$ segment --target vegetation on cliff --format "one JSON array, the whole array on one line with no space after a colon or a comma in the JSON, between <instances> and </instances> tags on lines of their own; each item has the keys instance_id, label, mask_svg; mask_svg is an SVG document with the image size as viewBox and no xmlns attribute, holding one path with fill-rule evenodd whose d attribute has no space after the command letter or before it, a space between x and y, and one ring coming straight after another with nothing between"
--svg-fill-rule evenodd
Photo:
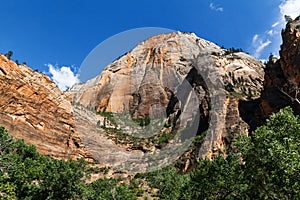
<instances>
[{"instance_id":1,"label":"vegetation on cliff","mask_svg":"<svg viewBox=\"0 0 300 200\"><path fill-rule=\"evenodd\" d=\"M128 186L120 180L114 179L100 179L91 183L85 183L86 179L89 175L89 169L84 161L68 161L56 160L47 156L40 155L32 145L26 145L23 140L13 139L3 127L0 128L0 199L119 199L135 199L143 194L140 188L142 183L147 183L153 196L157 196L161 199L294 199L300 196L300 150L298 145L300 141L300 116L295 116L290 108L286 108L271 116L266 125L259 127L250 137L240 136L235 140L236 152L229 152L226 158L219 156L212 160L199 160L195 170L181 175L173 165L154 172L143 174L137 174Z\"/></svg>"}]
</instances>

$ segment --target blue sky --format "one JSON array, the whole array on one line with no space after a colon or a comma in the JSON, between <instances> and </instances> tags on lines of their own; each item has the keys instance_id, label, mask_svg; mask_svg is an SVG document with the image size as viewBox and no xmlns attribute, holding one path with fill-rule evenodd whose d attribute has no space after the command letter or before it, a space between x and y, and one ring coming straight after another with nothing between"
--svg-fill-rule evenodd
<instances>
[{"instance_id":1,"label":"blue sky","mask_svg":"<svg viewBox=\"0 0 300 200\"><path fill-rule=\"evenodd\" d=\"M13 59L21 62L25 62L32 68L49 74L57 83L63 78L76 82L80 79L79 68L86 57L96 46L110 37L127 30L144 27L158 27L181 31L194 32L200 37L224 46L240 48L260 59L267 59L270 53L277 55L281 41L280 32L284 25L283 15L287 14L295 17L300 14L300 0L184 0L127 0L94 1L88 0L33 0L29 1L1 0L0 23L0 52L5 53L10 50L14 51ZM111 46L107 52L112 52L112 58L105 58L109 55L103 55L104 63L99 67L100 71L110 60L119 56L116 48L121 48L125 51L136 43L131 43L126 46L126 44ZM68 83L64 83L61 89L68 87ZM145 34L145 38L150 35Z\"/></svg>"}]
</instances>

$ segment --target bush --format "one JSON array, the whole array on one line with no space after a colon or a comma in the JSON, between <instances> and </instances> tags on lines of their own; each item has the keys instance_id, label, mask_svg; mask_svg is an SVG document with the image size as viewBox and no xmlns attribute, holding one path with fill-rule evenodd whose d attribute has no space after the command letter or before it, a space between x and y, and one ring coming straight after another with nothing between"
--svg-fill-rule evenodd
<instances>
[{"instance_id":1,"label":"bush","mask_svg":"<svg viewBox=\"0 0 300 200\"><path fill-rule=\"evenodd\" d=\"M11 58L13 54L13 52L12 51L8 51L5 55L8 59L12 59Z\"/></svg>"}]
</instances>

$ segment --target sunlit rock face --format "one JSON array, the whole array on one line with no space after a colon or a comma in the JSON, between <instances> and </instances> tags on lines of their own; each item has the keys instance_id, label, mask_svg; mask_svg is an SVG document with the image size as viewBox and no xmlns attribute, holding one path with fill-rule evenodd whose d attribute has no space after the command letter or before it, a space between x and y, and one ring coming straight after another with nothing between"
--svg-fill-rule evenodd
<instances>
[{"instance_id":1,"label":"sunlit rock face","mask_svg":"<svg viewBox=\"0 0 300 200\"><path fill-rule=\"evenodd\" d=\"M249 127L240 115L240 101L253 101L259 97L262 89L264 73L264 65L253 57L241 52L230 52L209 41L199 38L193 33L172 32L174 33L158 35L138 44L134 49L107 66L101 74L83 84L77 84L69 92L73 99L74 104L97 112L130 113L132 118L154 118L163 115L169 120L179 119L183 112L192 108L199 109L200 115L198 134L208 129L212 119L218 119L212 108L216 107L213 102L214 96L211 86L220 81L219 90L226 95L218 103L220 115L223 119L220 125L214 121L214 139L215 143L206 145L202 152L209 157L215 152L231 144L232 136L236 133L248 134ZM191 116L185 116L184 120L188 120ZM173 126L179 123L177 120Z\"/></svg>"},{"instance_id":2,"label":"sunlit rock face","mask_svg":"<svg viewBox=\"0 0 300 200\"><path fill-rule=\"evenodd\" d=\"M261 62L242 52L231 52L201 38L192 33L173 32L168 34L158 35L138 44L133 50L127 53L106 67L102 73L85 83L75 85L70 91L61 92L48 76L33 70L25 65L19 65L0 54L0 125L5 126L14 137L24 139L27 143L36 145L40 153L62 159L83 157L88 160L97 160L106 165L110 165L112 158L121 163L134 152L134 158L138 158L148 152L155 152L158 147L149 145L136 146L132 141L121 145L109 137L101 127L124 129L126 133L133 132L132 127L124 122L116 123L98 113L123 113L130 119L163 119L158 126L162 130L154 130L160 133L169 133L173 131L193 127L193 131L186 131L182 137L181 142L193 134L204 134L204 143L199 150L201 156L212 157L219 151L232 146L231 143L236 133L248 134L249 124L254 119L251 112L259 107L257 103L261 93L265 68ZM139 133L144 131L143 126ZM148 131L154 131L149 127Z\"/></svg>"},{"instance_id":3,"label":"sunlit rock face","mask_svg":"<svg viewBox=\"0 0 300 200\"><path fill-rule=\"evenodd\" d=\"M84 157L89 159L90 157L87 152L81 144L80 139L77 134L74 127L74 122L72 112L72 106L70 102L66 97L47 76L41 73L34 71L25 65L19 65L5 56L0 54L0 125L5 127L14 137L23 139L29 144L36 145L37 149L40 153L62 159Z\"/></svg>"}]
</instances>

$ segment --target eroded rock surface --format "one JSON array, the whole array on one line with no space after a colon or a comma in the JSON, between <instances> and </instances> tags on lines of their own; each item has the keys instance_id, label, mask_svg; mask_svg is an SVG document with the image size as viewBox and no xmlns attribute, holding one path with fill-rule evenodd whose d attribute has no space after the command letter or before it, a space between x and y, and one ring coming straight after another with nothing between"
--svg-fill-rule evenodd
<instances>
[{"instance_id":1,"label":"eroded rock surface","mask_svg":"<svg viewBox=\"0 0 300 200\"><path fill-rule=\"evenodd\" d=\"M209 122L214 123L213 138L215 144L207 143L203 151L206 156L211 157L214 151L225 148L224 140L228 140L228 136L238 132L247 134L249 127L240 116L239 109L239 100L250 101L257 99L260 95L262 88L264 73L264 68L263 64L247 54L241 52L231 53L208 41L198 38L195 34L189 33L174 32L153 37L139 44L132 50L106 67L101 74L83 84L75 85L70 91L74 99L74 104L87 108L96 112L130 113L132 118L152 118L164 116L173 121L179 118L185 110L191 111L199 107L200 119L198 133L202 132L211 126ZM212 102L218 90L226 95L216 102ZM224 120L224 126L214 124L218 122L219 118ZM214 92L210 89L214 87L218 87ZM192 116L186 116L185 120L189 120ZM220 109L214 111L214 106ZM218 106L211 104L217 102ZM193 106L188 106L191 101Z\"/></svg>"},{"instance_id":2,"label":"eroded rock surface","mask_svg":"<svg viewBox=\"0 0 300 200\"><path fill-rule=\"evenodd\" d=\"M289 21L282 33L283 44L281 46L280 55L280 59L270 58L265 73L264 90L262 94L261 109L265 118L267 118L271 114L278 111L282 108L287 106L291 106L295 112L295 113L300 114L300 103L299 101L300 97L299 93L300 79L300 17L298 17L293 21Z\"/></svg>"},{"instance_id":3,"label":"eroded rock surface","mask_svg":"<svg viewBox=\"0 0 300 200\"><path fill-rule=\"evenodd\" d=\"M69 91L65 93L61 92L47 76L32 70L24 65L18 65L3 55L0 56L0 109L1 115L0 124L6 127L13 136L24 139L27 143L36 145L38 152L58 158L74 158L83 157L87 159L94 158L106 166L110 165L112 159L117 159L116 164L125 162L127 157L136 163L148 153L162 152L164 148L170 146L172 152L178 157L182 154L175 154L179 145L194 134L203 134L207 129L205 140L200 150L202 156L211 157L220 150L230 147L232 139L237 133L248 134L250 118L245 117L249 112L243 107L248 102L256 101L261 92L264 74L263 64L247 54L240 52L233 53L210 42L199 38L195 34L189 33L174 32L153 37L137 45L134 49L107 66L101 74L83 84L76 85ZM130 136L134 132L132 127L139 123L146 123L147 119L163 119L157 127L140 127L134 137L139 137L139 133L150 132L149 139L145 140L142 145L148 142L154 146L139 146ZM168 134L185 128L189 128L178 140L168 139L167 144L162 145L157 143L161 138L152 138L151 132ZM126 134L122 146L119 139L109 138L105 132L104 128L113 130L124 129ZM109 119L98 113L126 113L119 117L123 122ZM165 162L173 156L163 157L161 161ZM146 119L145 121L136 121L132 124L132 119ZM130 141L126 145L124 141Z\"/></svg>"},{"instance_id":4,"label":"eroded rock surface","mask_svg":"<svg viewBox=\"0 0 300 200\"><path fill-rule=\"evenodd\" d=\"M71 103L66 97L47 76L41 73L34 71L25 65L18 65L4 55L0 55L0 125L8 129L10 134L17 138L24 139L27 143L36 145L37 149L40 153L62 159L83 157L88 159L91 158L82 144L75 130Z\"/></svg>"}]
</instances>

